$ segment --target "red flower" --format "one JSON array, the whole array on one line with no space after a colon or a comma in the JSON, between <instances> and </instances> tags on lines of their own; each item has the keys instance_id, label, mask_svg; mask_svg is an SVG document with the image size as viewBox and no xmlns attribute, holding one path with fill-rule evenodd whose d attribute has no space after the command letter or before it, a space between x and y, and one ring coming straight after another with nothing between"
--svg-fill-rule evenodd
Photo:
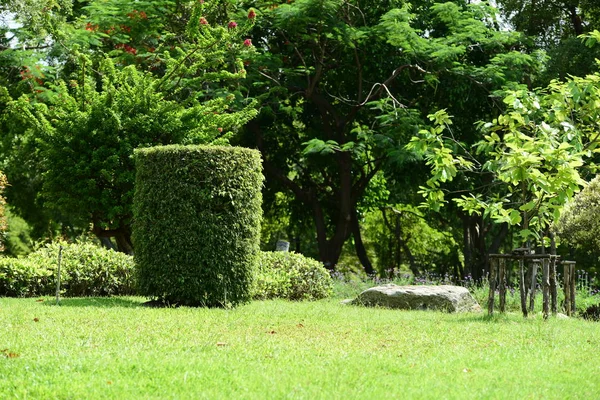
<instances>
[{"instance_id":1,"label":"red flower","mask_svg":"<svg viewBox=\"0 0 600 400\"><path fill-rule=\"evenodd\" d=\"M237 23L235 21L231 21L228 25L229 30L230 29L233 29L237 27Z\"/></svg>"},{"instance_id":2,"label":"red flower","mask_svg":"<svg viewBox=\"0 0 600 400\"><path fill-rule=\"evenodd\" d=\"M244 46L248 47L252 46L252 44L251 39L245 39L243 45L244 43Z\"/></svg>"},{"instance_id":3,"label":"red flower","mask_svg":"<svg viewBox=\"0 0 600 400\"><path fill-rule=\"evenodd\" d=\"M254 19L256 17L256 13L254 9L250 9L250 11L248 13L248 18L250 19Z\"/></svg>"},{"instance_id":4,"label":"red flower","mask_svg":"<svg viewBox=\"0 0 600 400\"><path fill-rule=\"evenodd\" d=\"M200 17L199 22L202 25L208 25L208 22L205 17Z\"/></svg>"},{"instance_id":5,"label":"red flower","mask_svg":"<svg viewBox=\"0 0 600 400\"><path fill-rule=\"evenodd\" d=\"M137 49L134 48L127 44L121 44L123 43L115 45L116 50L117 49L120 49L133 55L136 55L137 53Z\"/></svg>"}]
</instances>

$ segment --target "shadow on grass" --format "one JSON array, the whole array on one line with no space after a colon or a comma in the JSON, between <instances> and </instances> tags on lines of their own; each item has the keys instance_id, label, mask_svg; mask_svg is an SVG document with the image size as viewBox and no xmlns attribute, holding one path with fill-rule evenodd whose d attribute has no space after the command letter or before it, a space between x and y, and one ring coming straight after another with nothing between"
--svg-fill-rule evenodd
<instances>
[{"instance_id":1,"label":"shadow on grass","mask_svg":"<svg viewBox=\"0 0 600 400\"><path fill-rule=\"evenodd\" d=\"M123 297L86 297L84 298L61 298L59 302L59 306L66 307L88 307L111 308L119 307L130 308L137 308L142 307L143 301L142 299L135 299ZM52 300L47 300L43 303L48 306L56 306L56 302L53 298Z\"/></svg>"}]
</instances>

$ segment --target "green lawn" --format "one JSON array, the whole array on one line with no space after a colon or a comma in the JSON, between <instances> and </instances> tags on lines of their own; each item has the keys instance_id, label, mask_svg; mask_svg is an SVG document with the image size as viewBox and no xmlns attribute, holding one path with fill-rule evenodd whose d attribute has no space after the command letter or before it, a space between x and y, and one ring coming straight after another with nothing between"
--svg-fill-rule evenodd
<instances>
[{"instance_id":1,"label":"green lawn","mask_svg":"<svg viewBox=\"0 0 600 400\"><path fill-rule=\"evenodd\" d=\"M577 319L551 319L544 322L538 315L525 320L517 314L488 318L482 314L458 315L418 311L410 312L339 305L339 299L304 303L280 301L254 302L233 310L180 308L176 309L152 309L141 307L142 298L82 299L63 299L60 308L49 297L44 300L0 298L0 398L67 399L115 398L120 399L170 398L251 399L407 399L600 399L600 324Z\"/></svg>"}]
</instances>

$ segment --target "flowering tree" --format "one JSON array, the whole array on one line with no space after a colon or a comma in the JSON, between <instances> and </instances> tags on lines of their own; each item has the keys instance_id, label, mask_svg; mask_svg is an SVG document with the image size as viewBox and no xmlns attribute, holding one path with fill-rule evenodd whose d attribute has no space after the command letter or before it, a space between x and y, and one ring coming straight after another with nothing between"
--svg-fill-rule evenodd
<instances>
[{"instance_id":1,"label":"flowering tree","mask_svg":"<svg viewBox=\"0 0 600 400\"><path fill-rule=\"evenodd\" d=\"M88 49L75 46L65 67L63 79L52 79L27 72L22 77L30 90L14 100L4 88L1 93L3 129L11 134L3 136L3 153L7 174L26 185L36 185L38 205L50 211L53 219L75 226L92 226L92 231L100 237L114 237L119 250L131 252L130 231L134 174L131 156L135 147L177 143L227 143L232 134L256 114L253 104L245 100L237 89L239 81L246 76L243 61L254 48L244 35L255 19L249 17L243 24L230 20L224 23L211 22L211 9L198 2L190 12L190 22L185 29L185 40L159 42L153 52L146 46L143 54L141 48L147 37L110 35L88 22L81 25L79 35L91 35ZM149 9L128 11L125 17L139 25L158 17ZM104 43L94 43L94 37L114 47L107 55L93 50ZM124 32L133 35L137 31L132 28ZM29 177L39 177L36 182Z\"/></svg>"}]
</instances>

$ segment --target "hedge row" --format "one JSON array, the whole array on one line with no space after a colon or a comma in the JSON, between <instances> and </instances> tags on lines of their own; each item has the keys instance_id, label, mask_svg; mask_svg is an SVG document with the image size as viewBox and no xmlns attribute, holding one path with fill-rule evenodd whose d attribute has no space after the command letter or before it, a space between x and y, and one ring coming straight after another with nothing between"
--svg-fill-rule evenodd
<instances>
[{"instance_id":1,"label":"hedge row","mask_svg":"<svg viewBox=\"0 0 600 400\"><path fill-rule=\"evenodd\" d=\"M101 248L89 243L56 243L47 245L25 258L16 258L0 257L0 296L19 297L29 297L47 295L53 295L55 291L57 263L59 245L63 247L61 267L61 295L69 297L88 296L127 295L136 294L134 282L134 267L132 257L124 254ZM260 252L257 263L252 270L251 298L259 300L279 298L293 300L315 300L327 297L332 293L332 280L328 272L320 262L296 253L272 252Z\"/></svg>"},{"instance_id":2,"label":"hedge row","mask_svg":"<svg viewBox=\"0 0 600 400\"><path fill-rule=\"evenodd\" d=\"M24 257L16 258L0 257L0 296L25 297L51 295L55 294L59 247L63 246L61 261L61 295L72 297L81 296L94 296L127 295L135 293L134 276L134 264L131 256L102 248L92 243L71 243L62 242L49 244Z\"/></svg>"}]
</instances>

